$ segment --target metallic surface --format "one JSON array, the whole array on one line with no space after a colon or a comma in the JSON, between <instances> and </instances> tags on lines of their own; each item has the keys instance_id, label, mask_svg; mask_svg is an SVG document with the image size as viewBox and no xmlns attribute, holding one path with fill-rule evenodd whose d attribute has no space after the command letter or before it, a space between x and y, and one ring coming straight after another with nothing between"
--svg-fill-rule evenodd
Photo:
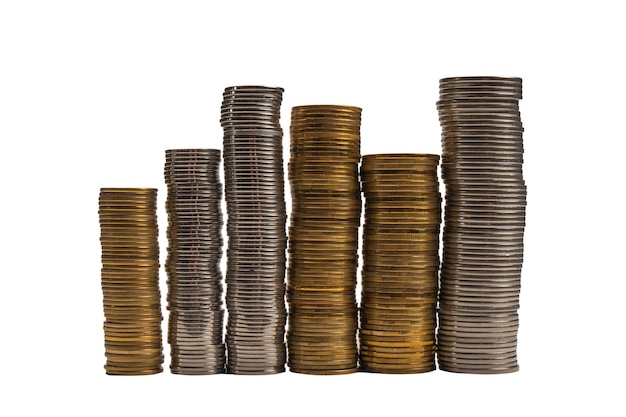
<instances>
[{"instance_id":1,"label":"metallic surface","mask_svg":"<svg viewBox=\"0 0 626 417\"><path fill-rule=\"evenodd\" d=\"M271 374L285 371L286 354L284 337L286 317L285 296L286 224L286 206L284 196L284 185L282 131L279 123L283 89L260 86L234 86L225 89L221 109L221 124L223 128L223 151L228 240L226 282L226 303L228 314L226 333L227 355L227 372L238 374Z\"/></svg>"},{"instance_id":2,"label":"metallic surface","mask_svg":"<svg viewBox=\"0 0 626 417\"><path fill-rule=\"evenodd\" d=\"M440 276L438 350L437 358L440 369L452 372L473 373L503 373L518 371L516 351L517 341L519 297L523 256L523 238L525 225L526 191L522 170L523 160L523 132L518 103L522 96L522 80L518 78L494 77L457 77L440 80L440 99L437 104L442 132L442 175L446 188L445 225L443 235L443 258Z\"/></svg>"},{"instance_id":3,"label":"metallic surface","mask_svg":"<svg viewBox=\"0 0 626 417\"><path fill-rule=\"evenodd\" d=\"M291 151L288 173L291 188L292 208L289 232L289 261L287 295L289 310L289 324L287 333L288 361L291 372L330 375L351 373L357 371L358 359L356 334L358 325L356 298L355 294L358 238L361 210L360 189L358 179L358 163L360 159L360 131L361 109L357 107L325 105L293 107L291 115L290 137Z\"/></svg>"},{"instance_id":4,"label":"metallic surface","mask_svg":"<svg viewBox=\"0 0 626 417\"><path fill-rule=\"evenodd\" d=\"M224 372L226 359L223 332L224 311L222 299L223 292L222 273L220 269L223 242L221 231L223 223L221 209L222 188L219 175L221 152L215 149L171 149L165 151L165 167L164 174L168 192L166 206L168 217L168 254L166 265L168 294L167 299L169 313L168 330L168 340L171 355L170 369L172 373L188 375L204 375Z\"/></svg>"},{"instance_id":5,"label":"metallic surface","mask_svg":"<svg viewBox=\"0 0 626 417\"><path fill-rule=\"evenodd\" d=\"M104 332L106 362L104 367L107 374L118 375L146 375L162 372L163 363L161 322L162 318L159 285L159 253L156 211L157 190L148 188L101 188L99 198L99 211L101 235L102 261L101 279L105 320L103 328Z\"/></svg>"},{"instance_id":6,"label":"metallic surface","mask_svg":"<svg viewBox=\"0 0 626 417\"><path fill-rule=\"evenodd\" d=\"M361 179L365 202L365 218L362 249L363 257L361 311L359 336L360 346L360 366L365 371L383 373L420 373L434 370L436 343L435 336L439 257L439 231L441 219L441 196L438 189L438 155L418 154L378 154L362 156ZM400 222L406 223L402 228L393 227Z\"/></svg>"}]
</instances>

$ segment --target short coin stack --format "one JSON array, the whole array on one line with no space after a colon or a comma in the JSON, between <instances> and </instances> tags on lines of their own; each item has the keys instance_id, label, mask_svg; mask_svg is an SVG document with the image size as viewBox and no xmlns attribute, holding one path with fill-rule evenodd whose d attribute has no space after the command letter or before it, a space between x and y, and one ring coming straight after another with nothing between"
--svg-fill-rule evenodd
<instances>
[{"instance_id":1,"label":"short coin stack","mask_svg":"<svg viewBox=\"0 0 626 417\"><path fill-rule=\"evenodd\" d=\"M358 363L356 336L357 330L356 281L358 234L361 212L360 186L358 179L358 164L360 160L360 108L347 106L316 105L293 107L291 117L291 158L289 164L289 178L292 194L292 209L289 233L289 260L287 297L289 308L289 323L287 337L290 371L313 374L342 374L356 372Z\"/></svg>"},{"instance_id":2,"label":"short coin stack","mask_svg":"<svg viewBox=\"0 0 626 417\"><path fill-rule=\"evenodd\" d=\"M285 295L286 207L284 195L284 174L283 165L282 130L279 123L283 89L259 86L226 87L223 95L221 123L224 130L223 144L225 179L225 191L228 219L227 223L228 243L226 284L226 302L228 310L227 333L227 372L237 374L269 374L285 371L286 351L284 339L286 318Z\"/></svg>"},{"instance_id":3,"label":"short coin stack","mask_svg":"<svg viewBox=\"0 0 626 417\"><path fill-rule=\"evenodd\" d=\"M222 186L219 177L221 150L209 149L166 149L165 180L168 190L166 206L168 217L168 257L166 263L168 291L167 297L169 314L168 341L171 347L171 359L170 368L172 373L189 375L212 374L224 372L225 360L225 348L223 340L223 327L224 313L222 297L223 287L220 265L223 244L221 230L223 223L221 209Z\"/></svg>"},{"instance_id":4,"label":"short coin stack","mask_svg":"<svg viewBox=\"0 0 626 417\"><path fill-rule=\"evenodd\" d=\"M106 363L105 368L107 374L124 375L144 375L162 372L163 357L161 324L162 320L161 300L158 282L159 262L158 230L156 215L157 190L145 188L101 188L99 199L99 215L101 231L102 264L101 279L105 320L104 325Z\"/></svg>"},{"instance_id":5,"label":"short coin stack","mask_svg":"<svg viewBox=\"0 0 626 417\"><path fill-rule=\"evenodd\" d=\"M365 219L363 235L363 256L360 340L360 362L362 370L386 373L412 373L427 372L436 369L435 362L436 341L435 336L439 262L439 231L441 220L441 198L438 185L438 172L439 156L424 154L380 154L363 156L361 176L365 202Z\"/></svg>"},{"instance_id":6,"label":"short coin stack","mask_svg":"<svg viewBox=\"0 0 626 417\"><path fill-rule=\"evenodd\" d=\"M522 174L523 150L522 135L523 131L518 104L522 96L522 80L518 78L490 77L460 77L440 79L440 100L437 104L443 133L442 174L446 189L445 226L444 230L439 313L438 362L442 370L467 373L501 373L518 371L517 342L519 297L525 221L526 189Z\"/></svg>"}]
</instances>

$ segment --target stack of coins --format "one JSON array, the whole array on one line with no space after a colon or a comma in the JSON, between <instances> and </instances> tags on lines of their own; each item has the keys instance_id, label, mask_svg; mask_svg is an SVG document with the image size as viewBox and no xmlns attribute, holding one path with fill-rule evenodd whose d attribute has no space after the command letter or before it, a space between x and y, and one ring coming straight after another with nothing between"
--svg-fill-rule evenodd
<instances>
[{"instance_id":1,"label":"stack of coins","mask_svg":"<svg viewBox=\"0 0 626 417\"><path fill-rule=\"evenodd\" d=\"M289 261L287 298L289 309L289 322L287 337L290 370L294 372L314 374L339 374L355 372L359 363L356 339L358 321L355 291L358 254L358 234L361 212L360 186L358 179L358 166L360 159L360 130L361 108L345 106L314 105L293 107L291 122L291 156L289 164L289 175L292 199L292 209L289 233Z\"/></svg>"},{"instance_id":2,"label":"stack of coins","mask_svg":"<svg viewBox=\"0 0 626 417\"><path fill-rule=\"evenodd\" d=\"M441 219L441 198L438 185L438 172L439 156L424 154L380 154L363 156L361 172L362 185L365 198L365 219L363 235L363 255L360 342L360 365L363 370L384 373L416 373L436 370L435 360L436 342L435 336L439 262L439 230Z\"/></svg>"},{"instance_id":3,"label":"stack of coins","mask_svg":"<svg viewBox=\"0 0 626 417\"><path fill-rule=\"evenodd\" d=\"M221 151L212 149L166 149L165 180L168 190L166 208L168 215L168 254L166 265L168 292L167 298L169 314L168 331L168 342L171 348L171 359L170 368L172 373L189 375L212 374L224 372L225 360L225 348L223 340L223 325L224 313L222 297L223 293L222 274L220 268L223 244L221 230L223 223L221 209L222 187L219 176L219 167L221 160Z\"/></svg>"},{"instance_id":4,"label":"stack of coins","mask_svg":"<svg viewBox=\"0 0 626 417\"><path fill-rule=\"evenodd\" d=\"M526 205L526 188L522 174L523 151L522 128L518 103L522 96L522 80L518 78L488 77L462 77L440 79L440 100L437 104L443 133L442 174L446 187L445 225L443 240L443 259L440 280L439 328L438 335L438 361L440 368L447 371L467 373L502 373L518 371L517 347L518 315Z\"/></svg>"},{"instance_id":5,"label":"stack of coins","mask_svg":"<svg viewBox=\"0 0 626 417\"><path fill-rule=\"evenodd\" d=\"M279 123L283 89L258 86L226 87L223 97L221 123L224 130L224 149L225 189L228 219L227 224L228 242L226 284L226 301L228 312L227 331L227 372L239 374L263 374L283 372L285 368L286 350L284 338L286 318L285 295L286 207L284 195L284 174L283 165L282 130Z\"/></svg>"},{"instance_id":6,"label":"stack of coins","mask_svg":"<svg viewBox=\"0 0 626 417\"><path fill-rule=\"evenodd\" d=\"M158 232L156 213L157 190L144 188L101 188L99 198L99 215L101 231L102 265L101 275L105 321L104 326L106 363L105 368L107 374L122 375L144 375L162 372L163 357L161 324L162 319L160 290L158 285L159 259Z\"/></svg>"}]
</instances>

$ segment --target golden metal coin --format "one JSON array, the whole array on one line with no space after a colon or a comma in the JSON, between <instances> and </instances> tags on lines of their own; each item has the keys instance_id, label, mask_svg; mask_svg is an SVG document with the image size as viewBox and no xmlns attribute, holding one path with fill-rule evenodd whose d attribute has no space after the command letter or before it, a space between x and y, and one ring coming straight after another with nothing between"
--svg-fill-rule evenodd
<instances>
[{"instance_id":1,"label":"golden metal coin","mask_svg":"<svg viewBox=\"0 0 626 417\"><path fill-rule=\"evenodd\" d=\"M162 351L160 293L158 285L159 254L158 239L158 227L156 219L156 189L147 189L103 188L100 193L99 202L99 215L101 230L102 263L101 286L103 293L103 308L106 320L104 324L105 355L107 359L105 369L108 374L137 375L161 372L163 359Z\"/></svg>"},{"instance_id":2,"label":"golden metal coin","mask_svg":"<svg viewBox=\"0 0 626 417\"><path fill-rule=\"evenodd\" d=\"M361 351L361 366L365 371L395 373L410 373L426 371L432 368L435 358L435 346L436 310L438 289L439 243L439 233L441 218L441 197L438 188L439 155L399 154L364 155L361 170L365 200L365 221L362 251L363 260L359 339Z\"/></svg>"},{"instance_id":3,"label":"golden metal coin","mask_svg":"<svg viewBox=\"0 0 626 417\"><path fill-rule=\"evenodd\" d=\"M355 366L350 368L344 369L313 369L310 367L300 367L293 364L289 365L291 372L307 374L316 375L342 375L356 373L359 369Z\"/></svg>"},{"instance_id":4,"label":"golden metal coin","mask_svg":"<svg viewBox=\"0 0 626 417\"><path fill-rule=\"evenodd\" d=\"M288 362L292 371L317 374L354 372L357 362L357 347L356 343L358 323L355 288L359 238L358 231L361 214L361 201L358 163L360 159L360 107L321 105L293 107L292 112L290 134L291 155L288 172L293 201L289 237L289 267L287 271L287 300L290 312L287 336Z\"/></svg>"}]
</instances>

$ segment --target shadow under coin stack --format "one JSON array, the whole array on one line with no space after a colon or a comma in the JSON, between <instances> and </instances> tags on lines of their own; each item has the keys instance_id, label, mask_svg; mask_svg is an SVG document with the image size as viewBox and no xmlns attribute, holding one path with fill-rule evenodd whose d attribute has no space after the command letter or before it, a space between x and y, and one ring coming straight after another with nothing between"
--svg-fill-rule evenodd
<instances>
[{"instance_id":1,"label":"shadow under coin stack","mask_svg":"<svg viewBox=\"0 0 626 417\"><path fill-rule=\"evenodd\" d=\"M440 79L440 99L437 104L443 134L442 174L446 189L445 226L443 240L443 258L440 282L438 349L438 363L441 370L466 373L505 373L518 371L517 354L518 311L523 253L523 237L525 225L526 188L522 173L523 152L522 127L518 104L522 96L522 80L518 78L490 77L462 77Z\"/></svg>"},{"instance_id":2,"label":"shadow under coin stack","mask_svg":"<svg viewBox=\"0 0 626 417\"><path fill-rule=\"evenodd\" d=\"M221 209L222 188L219 177L221 150L207 149L176 149L166 150L165 177L168 192L166 207L168 215L168 257L166 263L168 291L167 297L169 314L168 339L171 349L170 371L175 374L194 375L204 375L224 372L225 360L225 348L223 340L223 325L224 313L222 297L222 274L220 268L223 244L221 230L223 223Z\"/></svg>"},{"instance_id":3,"label":"shadow under coin stack","mask_svg":"<svg viewBox=\"0 0 626 417\"><path fill-rule=\"evenodd\" d=\"M161 297L158 284L159 262L158 230L156 215L157 190L145 188L101 188L99 198L99 216L101 231L102 264L101 279L105 320L104 325L106 363L105 368L107 374L122 375L144 375L160 373L163 369Z\"/></svg>"},{"instance_id":4,"label":"shadow under coin stack","mask_svg":"<svg viewBox=\"0 0 626 417\"><path fill-rule=\"evenodd\" d=\"M287 299L289 308L289 322L287 337L290 371L311 374L345 374L357 371L358 357L356 338L358 321L355 292L358 255L358 234L361 212L360 185L358 179L358 166L360 159L360 131L361 109L357 107L322 105L293 107L291 117L291 156L289 164L289 179L292 193L292 209L289 236L289 261Z\"/></svg>"},{"instance_id":5,"label":"shadow under coin stack","mask_svg":"<svg viewBox=\"0 0 626 417\"><path fill-rule=\"evenodd\" d=\"M365 201L361 312L361 326L359 331L361 368L366 371L386 373L414 373L427 372L436 369L435 361L436 341L435 336L439 262L439 231L441 220L441 197L438 184L439 155L401 154L364 155L361 170L361 177Z\"/></svg>"},{"instance_id":6,"label":"shadow under coin stack","mask_svg":"<svg viewBox=\"0 0 626 417\"><path fill-rule=\"evenodd\" d=\"M284 336L286 319L285 297L286 205L284 195L284 179L282 137L283 133L279 123L283 89L258 86L227 87L224 92L221 113L221 123L224 130L223 144L225 179L225 191L228 218L227 225L228 241L226 287L226 301L228 312L226 343L227 347L227 372L238 374L270 374L284 372L286 359Z\"/></svg>"}]
</instances>

